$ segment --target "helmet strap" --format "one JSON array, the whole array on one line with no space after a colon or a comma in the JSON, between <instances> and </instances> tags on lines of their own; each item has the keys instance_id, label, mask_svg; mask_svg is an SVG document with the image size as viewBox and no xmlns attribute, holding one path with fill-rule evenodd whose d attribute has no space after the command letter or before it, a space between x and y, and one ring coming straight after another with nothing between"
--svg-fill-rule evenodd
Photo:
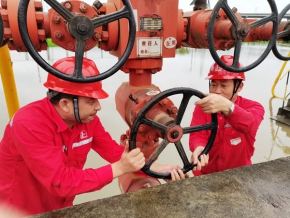
<instances>
[{"instance_id":1,"label":"helmet strap","mask_svg":"<svg viewBox=\"0 0 290 218\"><path fill-rule=\"evenodd\" d=\"M79 112L78 102L78 98L79 97L75 96L73 98L74 112L75 118L77 122L82 123L80 119Z\"/></svg>"},{"instance_id":2,"label":"helmet strap","mask_svg":"<svg viewBox=\"0 0 290 218\"><path fill-rule=\"evenodd\" d=\"M234 96L235 96L242 81L243 80L238 79L234 79L234 88L232 96L230 99L231 100L232 100Z\"/></svg>"}]
</instances>

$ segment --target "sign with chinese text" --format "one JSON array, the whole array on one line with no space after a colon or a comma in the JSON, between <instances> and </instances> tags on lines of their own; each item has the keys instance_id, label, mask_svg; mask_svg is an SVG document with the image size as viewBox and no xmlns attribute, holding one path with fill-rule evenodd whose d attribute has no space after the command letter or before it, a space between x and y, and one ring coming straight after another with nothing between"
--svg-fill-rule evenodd
<instances>
[{"instance_id":1,"label":"sign with chinese text","mask_svg":"<svg viewBox=\"0 0 290 218\"><path fill-rule=\"evenodd\" d=\"M164 46L169 49L175 48L177 43L177 40L173 37L169 37L167 38L166 38L164 42Z\"/></svg>"},{"instance_id":2,"label":"sign with chinese text","mask_svg":"<svg viewBox=\"0 0 290 218\"><path fill-rule=\"evenodd\" d=\"M158 57L162 56L162 38L160 37L141 37L137 38L137 53L138 57L147 57L158 56Z\"/></svg>"}]
</instances>

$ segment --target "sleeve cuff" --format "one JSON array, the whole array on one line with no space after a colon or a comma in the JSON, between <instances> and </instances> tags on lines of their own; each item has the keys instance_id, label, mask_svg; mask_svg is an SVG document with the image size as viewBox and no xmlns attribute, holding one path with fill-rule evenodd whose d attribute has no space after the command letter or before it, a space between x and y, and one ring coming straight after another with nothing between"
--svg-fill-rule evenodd
<instances>
[{"instance_id":1,"label":"sleeve cuff","mask_svg":"<svg viewBox=\"0 0 290 218\"><path fill-rule=\"evenodd\" d=\"M110 164L107 165L102 167L101 167L95 170L97 171L100 183L100 186L104 186L112 182L113 180L113 175L112 168Z\"/></svg>"}]
</instances>

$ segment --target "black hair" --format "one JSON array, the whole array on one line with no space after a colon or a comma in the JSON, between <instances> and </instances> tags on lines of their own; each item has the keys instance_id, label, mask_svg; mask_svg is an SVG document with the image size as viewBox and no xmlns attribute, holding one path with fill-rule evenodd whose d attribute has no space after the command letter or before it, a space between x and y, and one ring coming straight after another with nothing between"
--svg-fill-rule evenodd
<instances>
[{"instance_id":1,"label":"black hair","mask_svg":"<svg viewBox=\"0 0 290 218\"><path fill-rule=\"evenodd\" d=\"M47 93L48 97L50 97L50 102L54 105L56 105L61 99L66 98L72 100L75 95L73 95L65 93L57 92L49 89Z\"/></svg>"}]
</instances>

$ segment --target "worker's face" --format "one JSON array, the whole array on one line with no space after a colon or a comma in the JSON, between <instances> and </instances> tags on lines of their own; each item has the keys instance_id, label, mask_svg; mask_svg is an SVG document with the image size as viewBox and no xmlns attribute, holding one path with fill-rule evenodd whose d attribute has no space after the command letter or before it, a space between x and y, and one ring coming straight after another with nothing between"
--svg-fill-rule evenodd
<instances>
[{"instance_id":1,"label":"worker's face","mask_svg":"<svg viewBox=\"0 0 290 218\"><path fill-rule=\"evenodd\" d=\"M230 100L233 94L234 88L234 80L211 80L210 87L210 93L212 93L221 95L226 98ZM238 92L240 91L243 85L243 83L241 83L241 84L237 91ZM233 101L235 100L236 96L237 95L235 95L232 100Z\"/></svg>"},{"instance_id":2,"label":"worker's face","mask_svg":"<svg viewBox=\"0 0 290 218\"><path fill-rule=\"evenodd\" d=\"M78 97L79 115L82 123L87 123L91 122L94 118L97 112L97 111L101 110L101 106L98 99L91 98L85 97Z\"/></svg>"}]
</instances>

